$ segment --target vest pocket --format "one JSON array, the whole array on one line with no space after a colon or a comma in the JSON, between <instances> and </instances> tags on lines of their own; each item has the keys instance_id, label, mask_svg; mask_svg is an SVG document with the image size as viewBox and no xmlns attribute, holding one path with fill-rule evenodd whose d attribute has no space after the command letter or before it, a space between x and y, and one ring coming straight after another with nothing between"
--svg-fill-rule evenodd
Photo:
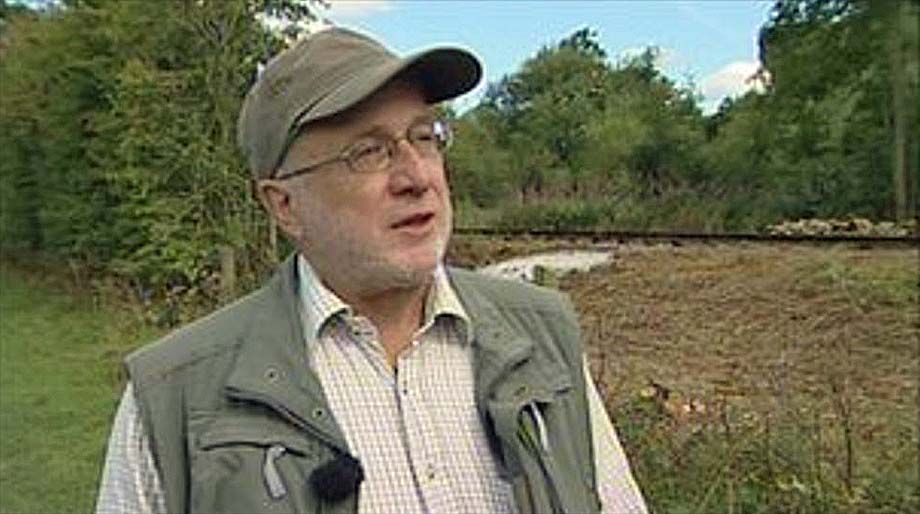
<instances>
[{"instance_id":1,"label":"vest pocket","mask_svg":"<svg viewBox=\"0 0 920 514\"><path fill-rule=\"evenodd\" d=\"M268 419L234 416L190 420L189 446L190 474L189 507L191 512L234 512L242 513L265 512L292 512L319 513L319 503L309 488L308 477L331 453L318 443L309 439L295 428Z\"/></svg>"},{"instance_id":2,"label":"vest pocket","mask_svg":"<svg viewBox=\"0 0 920 514\"><path fill-rule=\"evenodd\" d=\"M567 375L549 375L557 378L548 387L534 388L527 384L506 383L501 386L488 404L488 411L500 443L503 463L510 474L518 510L521 514L534 513L564 513L564 505L558 489L561 470L554 463L551 439L557 438L560 434L550 434L564 427L544 419L544 413L553 408L556 402L565 401L565 397L573 389Z\"/></svg>"}]
</instances>

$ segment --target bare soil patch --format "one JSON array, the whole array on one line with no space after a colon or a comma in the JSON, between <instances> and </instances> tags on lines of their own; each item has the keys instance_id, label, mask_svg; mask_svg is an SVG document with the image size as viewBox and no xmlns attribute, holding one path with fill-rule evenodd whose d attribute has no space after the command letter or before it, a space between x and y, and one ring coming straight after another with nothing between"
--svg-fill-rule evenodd
<instances>
[{"instance_id":1,"label":"bare soil patch","mask_svg":"<svg viewBox=\"0 0 920 514\"><path fill-rule=\"evenodd\" d=\"M755 399L789 391L819 399L828 395L833 384L845 376L852 391L877 399L912 405L917 390L918 364L917 250L761 245L698 245L690 246L621 247L611 265L566 277L559 285L571 295L581 315L588 349L598 366L605 365L600 380L608 385L608 400L614 403L654 381L693 397L733 396Z\"/></svg>"},{"instance_id":2,"label":"bare soil patch","mask_svg":"<svg viewBox=\"0 0 920 514\"><path fill-rule=\"evenodd\" d=\"M920 308L917 301L920 258L917 248L861 248L851 245L742 244L615 245L613 261L590 271L555 277L554 284L570 294L578 311L594 377L618 426L625 431L625 443L641 479L659 497L672 487L692 487L691 478L680 484L657 483L656 474L709 473L720 480L763 484L773 494L800 494L817 503L823 488L838 488L840 501L857 510L880 505L913 506L920 497L914 486L920 462ZM467 241L454 248L469 263L479 264L552 249L548 242L529 248L526 241ZM688 463L698 442L715 436L726 452L721 461L693 469ZM647 454L663 450L668 465Z\"/></svg>"}]
</instances>

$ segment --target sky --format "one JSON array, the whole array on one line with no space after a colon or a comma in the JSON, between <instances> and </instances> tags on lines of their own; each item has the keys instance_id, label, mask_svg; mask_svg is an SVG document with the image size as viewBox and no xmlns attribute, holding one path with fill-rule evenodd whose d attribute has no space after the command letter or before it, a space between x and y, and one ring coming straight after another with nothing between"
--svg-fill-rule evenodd
<instances>
[{"instance_id":1,"label":"sky","mask_svg":"<svg viewBox=\"0 0 920 514\"><path fill-rule=\"evenodd\" d=\"M693 83L702 95L704 112L711 113L725 96L743 93L751 85L745 81L758 68L757 33L768 17L772 2L748 0L714 0L692 1L666 0L629 1L621 0L565 1L543 0L330 0L331 7L319 13L336 25L352 27L375 35L401 54L439 44L459 45L473 51L484 63L485 79L474 91L455 101L454 107L461 112L477 103L485 90L485 85L515 71L543 46L554 44L578 29L586 26L596 30L601 44L613 61L633 54L652 44L661 49L660 68L671 78L681 84Z\"/></svg>"}]
</instances>

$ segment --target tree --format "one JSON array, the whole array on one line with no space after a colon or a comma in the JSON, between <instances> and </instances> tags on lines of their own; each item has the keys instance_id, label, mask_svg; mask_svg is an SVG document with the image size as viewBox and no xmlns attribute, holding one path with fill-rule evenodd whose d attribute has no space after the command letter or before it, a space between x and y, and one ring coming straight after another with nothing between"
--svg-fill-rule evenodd
<instances>
[{"instance_id":1,"label":"tree","mask_svg":"<svg viewBox=\"0 0 920 514\"><path fill-rule=\"evenodd\" d=\"M634 59L612 66L593 31L586 28L576 31L556 44L543 48L517 71L490 85L482 104L459 119L458 143L451 155L459 194L473 196L475 206L499 205L500 195L514 195L515 204L559 208L561 218L583 222L602 219L601 210L625 197L660 198L683 186L699 167L698 147L703 139L703 119L693 92L676 86L656 68L657 50L651 47ZM496 166L506 166L499 174L489 170Z\"/></svg>"},{"instance_id":2,"label":"tree","mask_svg":"<svg viewBox=\"0 0 920 514\"><path fill-rule=\"evenodd\" d=\"M489 88L484 101L485 108L493 110L503 123L500 144L512 148L517 169L514 174L519 180L517 188L522 202L531 196L538 198L545 194L545 187L550 177L564 177L565 189L577 196L583 178L575 160L585 144L587 120L597 115L604 105L605 83L609 70L605 53L597 41L597 33L584 27L553 46L544 47L535 56L524 63L520 71L503 79Z\"/></svg>"},{"instance_id":3,"label":"tree","mask_svg":"<svg viewBox=\"0 0 920 514\"><path fill-rule=\"evenodd\" d=\"M902 220L913 219L917 213L920 177L918 166L920 162L920 145L917 140L917 129L920 118L920 99L917 94L920 89L920 21L920 2L913 1L877 2L871 4L883 24L889 27L887 46L891 71L891 100L894 135L893 150L893 167L896 217Z\"/></svg>"},{"instance_id":4,"label":"tree","mask_svg":"<svg viewBox=\"0 0 920 514\"><path fill-rule=\"evenodd\" d=\"M266 225L248 194L249 173L235 146L235 122L243 95L254 78L256 65L284 45L283 38L267 30L257 18L270 13L294 21L314 13L316 2L296 0L187 0L168 2L153 11L145 3L114 0L70 0L40 12L4 13L1 73L3 110L0 114L5 156L2 177L3 220L0 244L9 249L26 240L32 248L60 257L84 259L107 271L117 271L149 287L196 283L213 268L221 245L240 249L240 259L257 265L264 256Z\"/></svg>"},{"instance_id":5,"label":"tree","mask_svg":"<svg viewBox=\"0 0 920 514\"><path fill-rule=\"evenodd\" d=\"M897 162L917 162L906 157L907 144L898 149L897 140L904 141L913 122L901 121L902 129L897 131L898 122L911 110L895 104L899 92L911 90L898 82L899 69L890 58L891 32L898 32L889 15L886 19L884 6L902 5L904 2L870 2L862 0L826 0L788 1L775 2L771 19L761 30L761 59L771 78L768 107L779 137L771 159L776 166L771 170L786 205L784 209L787 215L835 215L856 213L877 217L895 217L902 209L897 191L905 180L883 180L894 168L896 177L903 177L905 167Z\"/></svg>"}]
</instances>

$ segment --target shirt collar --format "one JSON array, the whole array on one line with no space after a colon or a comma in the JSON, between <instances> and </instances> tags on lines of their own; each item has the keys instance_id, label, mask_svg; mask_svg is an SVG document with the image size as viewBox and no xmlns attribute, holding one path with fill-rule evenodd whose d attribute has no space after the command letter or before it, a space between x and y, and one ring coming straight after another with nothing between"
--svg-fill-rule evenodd
<instances>
[{"instance_id":1,"label":"shirt collar","mask_svg":"<svg viewBox=\"0 0 920 514\"><path fill-rule=\"evenodd\" d=\"M353 309L323 284L305 257L299 254L297 260L299 284L299 296L302 303L302 312L304 331L309 340L318 339L327 324L340 315L349 316L355 315ZM470 342L472 335L470 328L470 319L452 286L443 265L439 264L434 273L434 279L425 303L424 318L421 331L425 331L433 325L437 319L443 317L456 319L463 341Z\"/></svg>"},{"instance_id":2,"label":"shirt collar","mask_svg":"<svg viewBox=\"0 0 920 514\"><path fill-rule=\"evenodd\" d=\"M455 319L462 341L470 343L473 337L470 318L454 289L443 265L439 264L434 273L434 279L426 301L423 330L429 328L439 316Z\"/></svg>"}]
</instances>

